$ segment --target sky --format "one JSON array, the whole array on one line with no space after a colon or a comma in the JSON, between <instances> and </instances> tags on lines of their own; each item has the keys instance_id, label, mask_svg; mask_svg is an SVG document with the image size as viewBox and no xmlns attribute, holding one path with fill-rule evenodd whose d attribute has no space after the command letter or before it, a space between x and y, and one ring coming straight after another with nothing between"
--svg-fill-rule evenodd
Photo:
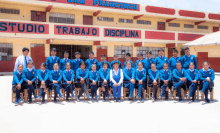
<instances>
[{"instance_id":1,"label":"sky","mask_svg":"<svg viewBox=\"0 0 220 133\"><path fill-rule=\"evenodd\" d=\"M191 10L196 11L200 11L214 13L220 13L220 0L113 0L115 1L119 1L123 2L132 3L142 4L156 6L165 7L181 9Z\"/></svg>"}]
</instances>

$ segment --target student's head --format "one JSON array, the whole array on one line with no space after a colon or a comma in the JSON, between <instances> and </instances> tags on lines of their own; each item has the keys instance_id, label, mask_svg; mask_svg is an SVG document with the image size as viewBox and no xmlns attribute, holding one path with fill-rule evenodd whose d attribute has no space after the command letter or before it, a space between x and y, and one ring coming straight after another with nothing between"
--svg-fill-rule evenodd
<instances>
[{"instance_id":1,"label":"student's head","mask_svg":"<svg viewBox=\"0 0 220 133\"><path fill-rule=\"evenodd\" d=\"M114 55L114 60L116 60L116 62L119 58L117 54Z\"/></svg>"},{"instance_id":2,"label":"student's head","mask_svg":"<svg viewBox=\"0 0 220 133\"><path fill-rule=\"evenodd\" d=\"M29 66L27 67L31 69L33 67L34 63L33 61L29 61L27 66Z\"/></svg>"},{"instance_id":3,"label":"student's head","mask_svg":"<svg viewBox=\"0 0 220 133\"><path fill-rule=\"evenodd\" d=\"M176 67L179 71L182 67L182 66L181 62L177 61L176 66Z\"/></svg>"},{"instance_id":4,"label":"student's head","mask_svg":"<svg viewBox=\"0 0 220 133\"><path fill-rule=\"evenodd\" d=\"M165 62L163 65L163 69L166 70L168 69L168 63Z\"/></svg>"},{"instance_id":5,"label":"student's head","mask_svg":"<svg viewBox=\"0 0 220 133\"><path fill-rule=\"evenodd\" d=\"M131 55L132 54L128 53L126 55L126 60L131 60Z\"/></svg>"},{"instance_id":6,"label":"student's head","mask_svg":"<svg viewBox=\"0 0 220 133\"><path fill-rule=\"evenodd\" d=\"M21 64L17 66L19 67L17 68L19 72L22 72L23 70L23 65Z\"/></svg>"},{"instance_id":7,"label":"student's head","mask_svg":"<svg viewBox=\"0 0 220 133\"><path fill-rule=\"evenodd\" d=\"M80 64L80 68L83 69L85 69L86 66L84 61L83 60Z\"/></svg>"},{"instance_id":8,"label":"student's head","mask_svg":"<svg viewBox=\"0 0 220 133\"><path fill-rule=\"evenodd\" d=\"M140 52L137 56L138 60L144 59L143 58L143 54L141 53Z\"/></svg>"},{"instance_id":9,"label":"student's head","mask_svg":"<svg viewBox=\"0 0 220 133\"><path fill-rule=\"evenodd\" d=\"M158 53L160 56L164 56L164 49L160 48L158 51Z\"/></svg>"},{"instance_id":10,"label":"student's head","mask_svg":"<svg viewBox=\"0 0 220 133\"><path fill-rule=\"evenodd\" d=\"M66 65L66 69L69 70L70 70L71 66L70 62L67 62Z\"/></svg>"},{"instance_id":11,"label":"student's head","mask_svg":"<svg viewBox=\"0 0 220 133\"><path fill-rule=\"evenodd\" d=\"M131 63L132 62L128 61L126 63L127 68L131 69L129 68L131 68Z\"/></svg>"},{"instance_id":12,"label":"student's head","mask_svg":"<svg viewBox=\"0 0 220 133\"><path fill-rule=\"evenodd\" d=\"M190 62L189 67L191 70L195 68L195 66L193 62Z\"/></svg>"},{"instance_id":13,"label":"student's head","mask_svg":"<svg viewBox=\"0 0 220 133\"><path fill-rule=\"evenodd\" d=\"M96 64L92 64L91 69L92 67L92 71L95 71L97 67Z\"/></svg>"},{"instance_id":14,"label":"student's head","mask_svg":"<svg viewBox=\"0 0 220 133\"><path fill-rule=\"evenodd\" d=\"M210 66L209 62L205 61L203 64L203 68L206 70L207 70L211 67Z\"/></svg>"},{"instance_id":15,"label":"student's head","mask_svg":"<svg viewBox=\"0 0 220 133\"><path fill-rule=\"evenodd\" d=\"M103 63L103 68L106 69L108 68L108 63L106 62Z\"/></svg>"},{"instance_id":16,"label":"student's head","mask_svg":"<svg viewBox=\"0 0 220 133\"><path fill-rule=\"evenodd\" d=\"M81 57L81 53L79 52L75 52L75 58L78 59Z\"/></svg>"},{"instance_id":17,"label":"student's head","mask_svg":"<svg viewBox=\"0 0 220 133\"><path fill-rule=\"evenodd\" d=\"M173 56L176 57L177 57L179 52L177 51L179 50L175 49L173 51Z\"/></svg>"},{"instance_id":18,"label":"student's head","mask_svg":"<svg viewBox=\"0 0 220 133\"><path fill-rule=\"evenodd\" d=\"M113 66L115 70L118 70L119 66L119 63L118 62L114 62Z\"/></svg>"},{"instance_id":19,"label":"student's head","mask_svg":"<svg viewBox=\"0 0 220 133\"><path fill-rule=\"evenodd\" d=\"M46 68L46 63L43 62L43 64L42 62L40 66L41 70L45 70Z\"/></svg>"},{"instance_id":20,"label":"student's head","mask_svg":"<svg viewBox=\"0 0 220 133\"><path fill-rule=\"evenodd\" d=\"M189 47L186 47L184 48L185 52L186 55L190 55L190 51Z\"/></svg>"},{"instance_id":21,"label":"student's head","mask_svg":"<svg viewBox=\"0 0 220 133\"><path fill-rule=\"evenodd\" d=\"M29 49L26 47L25 46L22 50L24 56L27 56L29 52Z\"/></svg>"},{"instance_id":22,"label":"student's head","mask_svg":"<svg viewBox=\"0 0 220 133\"><path fill-rule=\"evenodd\" d=\"M64 53L64 58L67 58L65 59L69 58L69 54L66 50Z\"/></svg>"},{"instance_id":23,"label":"student's head","mask_svg":"<svg viewBox=\"0 0 220 133\"><path fill-rule=\"evenodd\" d=\"M106 56L107 55L103 54L101 56L101 61L105 61L106 60Z\"/></svg>"},{"instance_id":24,"label":"student's head","mask_svg":"<svg viewBox=\"0 0 220 133\"><path fill-rule=\"evenodd\" d=\"M151 57L152 53L153 52L149 51L146 53L146 57L149 58Z\"/></svg>"},{"instance_id":25,"label":"student's head","mask_svg":"<svg viewBox=\"0 0 220 133\"><path fill-rule=\"evenodd\" d=\"M55 56L56 54L56 48L52 48L51 51L51 56Z\"/></svg>"},{"instance_id":26,"label":"student's head","mask_svg":"<svg viewBox=\"0 0 220 133\"><path fill-rule=\"evenodd\" d=\"M151 68L154 72L156 69L156 64L154 63L151 64Z\"/></svg>"},{"instance_id":27,"label":"student's head","mask_svg":"<svg viewBox=\"0 0 220 133\"><path fill-rule=\"evenodd\" d=\"M93 59L94 57L94 52L89 52L89 58Z\"/></svg>"},{"instance_id":28,"label":"student's head","mask_svg":"<svg viewBox=\"0 0 220 133\"><path fill-rule=\"evenodd\" d=\"M56 62L53 66L54 70L58 70L59 68L58 62L57 64Z\"/></svg>"},{"instance_id":29,"label":"student's head","mask_svg":"<svg viewBox=\"0 0 220 133\"><path fill-rule=\"evenodd\" d=\"M143 67L143 63L142 62L138 62L138 68L140 71Z\"/></svg>"}]
</instances>

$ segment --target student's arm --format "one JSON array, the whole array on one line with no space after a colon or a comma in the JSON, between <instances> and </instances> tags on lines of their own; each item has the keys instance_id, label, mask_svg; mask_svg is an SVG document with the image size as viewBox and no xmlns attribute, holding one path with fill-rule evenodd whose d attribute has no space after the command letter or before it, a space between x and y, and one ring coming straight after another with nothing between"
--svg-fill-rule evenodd
<instances>
[{"instance_id":1,"label":"student's arm","mask_svg":"<svg viewBox=\"0 0 220 133\"><path fill-rule=\"evenodd\" d=\"M95 81L98 82L99 78L99 73L98 71L96 77Z\"/></svg>"},{"instance_id":2,"label":"student's arm","mask_svg":"<svg viewBox=\"0 0 220 133\"><path fill-rule=\"evenodd\" d=\"M160 72L161 71L157 71L156 74L155 80L158 80Z\"/></svg>"},{"instance_id":3,"label":"student's arm","mask_svg":"<svg viewBox=\"0 0 220 133\"><path fill-rule=\"evenodd\" d=\"M59 65L60 63L60 58L58 57L57 56L58 60ZM61 74L61 76L62 76L62 75Z\"/></svg>"},{"instance_id":4,"label":"student's arm","mask_svg":"<svg viewBox=\"0 0 220 133\"><path fill-rule=\"evenodd\" d=\"M50 81L53 82L53 78L52 73L53 70L51 70L49 76Z\"/></svg>"},{"instance_id":5,"label":"student's arm","mask_svg":"<svg viewBox=\"0 0 220 133\"><path fill-rule=\"evenodd\" d=\"M40 81L42 81L43 80L41 74L41 70L38 70L37 72L37 76Z\"/></svg>"},{"instance_id":6,"label":"student's arm","mask_svg":"<svg viewBox=\"0 0 220 133\"><path fill-rule=\"evenodd\" d=\"M71 69L74 70L74 64L75 66L74 61L75 60L72 60L71 63Z\"/></svg>"},{"instance_id":7,"label":"student's arm","mask_svg":"<svg viewBox=\"0 0 220 133\"><path fill-rule=\"evenodd\" d=\"M85 62L86 67L88 70L89 66L88 60L89 60L88 58Z\"/></svg>"},{"instance_id":8,"label":"student's arm","mask_svg":"<svg viewBox=\"0 0 220 133\"><path fill-rule=\"evenodd\" d=\"M142 79L144 82L146 79L146 70L142 71L144 72L144 77Z\"/></svg>"},{"instance_id":9,"label":"student's arm","mask_svg":"<svg viewBox=\"0 0 220 133\"><path fill-rule=\"evenodd\" d=\"M186 73L188 73L186 79L187 79L192 82L193 81L192 78L191 78L189 73L191 72L188 70L186 70Z\"/></svg>"},{"instance_id":10,"label":"student's arm","mask_svg":"<svg viewBox=\"0 0 220 133\"><path fill-rule=\"evenodd\" d=\"M183 69L185 79L186 77L187 79L188 73L186 71L186 70Z\"/></svg>"},{"instance_id":11,"label":"student's arm","mask_svg":"<svg viewBox=\"0 0 220 133\"><path fill-rule=\"evenodd\" d=\"M91 81L95 80L92 78L93 75L91 71L89 71L89 80Z\"/></svg>"},{"instance_id":12,"label":"student's arm","mask_svg":"<svg viewBox=\"0 0 220 133\"><path fill-rule=\"evenodd\" d=\"M163 70L161 70L160 73L160 80L163 81L164 81L163 74Z\"/></svg>"},{"instance_id":13,"label":"student's arm","mask_svg":"<svg viewBox=\"0 0 220 133\"><path fill-rule=\"evenodd\" d=\"M87 68L86 70L86 74L83 78L86 80L88 78L89 74L89 72Z\"/></svg>"},{"instance_id":14,"label":"student's arm","mask_svg":"<svg viewBox=\"0 0 220 133\"><path fill-rule=\"evenodd\" d=\"M111 68L111 66L109 62L107 62L108 64L108 68L112 69Z\"/></svg>"},{"instance_id":15,"label":"student's arm","mask_svg":"<svg viewBox=\"0 0 220 133\"><path fill-rule=\"evenodd\" d=\"M195 69L198 69L197 59L194 55L194 59Z\"/></svg>"},{"instance_id":16,"label":"student's arm","mask_svg":"<svg viewBox=\"0 0 220 133\"><path fill-rule=\"evenodd\" d=\"M172 58L170 58L168 62L168 66L170 70L172 67L171 68Z\"/></svg>"},{"instance_id":17,"label":"student's arm","mask_svg":"<svg viewBox=\"0 0 220 133\"><path fill-rule=\"evenodd\" d=\"M18 78L17 77L16 70L13 74L13 78L16 83L16 84L20 84Z\"/></svg>"},{"instance_id":18,"label":"student's arm","mask_svg":"<svg viewBox=\"0 0 220 133\"><path fill-rule=\"evenodd\" d=\"M172 77L172 73L170 69L169 71L168 69L169 75L168 81L171 81Z\"/></svg>"},{"instance_id":19,"label":"student's arm","mask_svg":"<svg viewBox=\"0 0 220 133\"><path fill-rule=\"evenodd\" d=\"M195 76L195 80L198 81L198 76L199 78L198 74L199 76L198 71L199 70L195 69L196 75Z\"/></svg>"},{"instance_id":20,"label":"student's arm","mask_svg":"<svg viewBox=\"0 0 220 133\"><path fill-rule=\"evenodd\" d=\"M71 78L71 82L73 82L74 78L74 71L72 69L71 73L72 72Z\"/></svg>"},{"instance_id":21,"label":"student's arm","mask_svg":"<svg viewBox=\"0 0 220 133\"><path fill-rule=\"evenodd\" d=\"M110 70L108 68L107 72L108 71L106 78L106 80L109 80L110 76Z\"/></svg>"},{"instance_id":22,"label":"student's arm","mask_svg":"<svg viewBox=\"0 0 220 133\"><path fill-rule=\"evenodd\" d=\"M154 76L153 76L151 71L150 70L148 71L150 79L154 80L155 79Z\"/></svg>"},{"instance_id":23,"label":"student's arm","mask_svg":"<svg viewBox=\"0 0 220 133\"><path fill-rule=\"evenodd\" d=\"M36 81L37 73L36 69L35 71L34 69L34 77L31 81L32 83Z\"/></svg>"},{"instance_id":24,"label":"student's arm","mask_svg":"<svg viewBox=\"0 0 220 133\"><path fill-rule=\"evenodd\" d=\"M181 57L179 61L180 61L182 65L183 67L183 59Z\"/></svg>"},{"instance_id":25,"label":"student's arm","mask_svg":"<svg viewBox=\"0 0 220 133\"><path fill-rule=\"evenodd\" d=\"M132 66L130 67L134 68L134 64L132 60L131 62Z\"/></svg>"},{"instance_id":26,"label":"student's arm","mask_svg":"<svg viewBox=\"0 0 220 133\"><path fill-rule=\"evenodd\" d=\"M101 73L101 68L99 71L100 77L103 81L105 78L102 72Z\"/></svg>"},{"instance_id":27,"label":"student's arm","mask_svg":"<svg viewBox=\"0 0 220 133\"><path fill-rule=\"evenodd\" d=\"M175 70L177 69L173 70L173 77L177 79L180 79L179 75L178 77L176 73L177 70Z\"/></svg>"},{"instance_id":28,"label":"student's arm","mask_svg":"<svg viewBox=\"0 0 220 133\"><path fill-rule=\"evenodd\" d=\"M184 63L184 59L185 55L181 58L182 62L182 67Z\"/></svg>"},{"instance_id":29,"label":"student's arm","mask_svg":"<svg viewBox=\"0 0 220 133\"><path fill-rule=\"evenodd\" d=\"M213 81L215 78L215 74L213 70L211 70L211 75L210 79L213 83Z\"/></svg>"},{"instance_id":30,"label":"student's arm","mask_svg":"<svg viewBox=\"0 0 220 133\"><path fill-rule=\"evenodd\" d=\"M135 79L135 71L136 70L132 69L132 79Z\"/></svg>"},{"instance_id":31,"label":"student's arm","mask_svg":"<svg viewBox=\"0 0 220 133\"><path fill-rule=\"evenodd\" d=\"M48 71L45 76L44 81L47 81L49 77L49 71Z\"/></svg>"},{"instance_id":32,"label":"student's arm","mask_svg":"<svg viewBox=\"0 0 220 133\"><path fill-rule=\"evenodd\" d=\"M119 68L122 69L122 64L119 60Z\"/></svg>"},{"instance_id":33,"label":"student's arm","mask_svg":"<svg viewBox=\"0 0 220 133\"><path fill-rule=\"evenodd\" d=\"M139 81L140 80L138 76L138 70L135 70L135 76L137 81Z\"/></svg>"},{"instance_id":34,"label":"student's arm","mask_svg":"<svg viewBox=\"0 0 220 133\"><path fill-rule=\"evenodd\" d=\"M63 79L66 83L68 81L66 77L66 73L67 72L63 71Z\"/></svg>"},{"instance_id":35,"label":"student's arm","mask_svg":"<svg viewBox=\"0 0 220 133\"><path fill-rule=\"evenodd\" d=\"M203 78L202 74L203 70L201 69L199 72L199 79L203 81L204 80L206 80L206 78Z\"/></svg>"},{"instance_id":36,"label":"student's arm","mask_svg":"<svg viewBox=\"0 0 220 133\"><path fill-rule=\"evenodd\" d=\"M124 63L124 68L126 68L126 60ZM132 65L131 67L133 68Z\"/></svg>"},{"instance_id":37,"label":"student's arm","mask_svg":"<svg viewBox=\"0 0 220 133\"><path fill-rule=\"evenodd\" d=\"M95 58L96 66L96 70L99 70L98 64L98 60L96 59Z\"/></svg>"},{"instance_id":38,"label":"student's arm","mask_svg":"<svg viewBox=\"0 0 220 133\"><path fill-rule=\"evenodd\" d=\"M46 68L50 69L49 68L49 56L46 61Z\"/></svg>"},{"instance_id":39,"label":"student's arm","mask_svg":"<svg viewBox=\"0 0 220 133\"><path fill-rule=\"evenodd\" d=\"M79 79L81 78L80 73L80 69L77 69L76 72L76 78Z\"/></svg>"},{"instance_id":40,"label":"student's arm","mask_svg":"<svg viewBox=\"0 0 220 133\"><path fill-rule=\"evenodd\" d=\"M119 84L121 84L123 81L123 76L124 78L122 69L120 69L120 74L121 72Z\"/></svg>"},{"instance_id":41,"label":"student's arm","mask_svg":"<svg viewBox=\"0 0 220 133\"><path fill-rule=\"evenodd\" d=\"M112 74L112 70L110 70L110 79L113 83L114 84L117 82L113 79Z\"/></svg>"},{"instance_id":42,"label":"student's arm","mask_svg":"<svg viewBox=\"0 0 220 133\"><path fill-rule=\"evenodd\" d=\"M111 64L111 68L113 68L114 61L112 61Z\"/></svg>"},{"instance_id":43,"label":"student's arm","mask_svg":"<svg viewBox=\"0 0 220 133\"><path fill-rule=\"evenodd\" d=\"M62 70L62 58L59 64L59 69Z\"/></svg>"},{"instance_id":44,"label":"student's arm","mask_svg":"<svg viewBox=\"0 0 220 133\"><path fill-rule=\"evenodd\" d=\"M138 62L136 60L135 64L135 68L137 68L137 66Z\"/></svg>"},{"instance_id":45,"label":"student's arm","mask_svg":"<svg viewBox=\"0 0 220 133\"><path fill-rule=\"evenodd\" d=\"M59 74L60 72L60 75L58 79L57 82L60 82L62 79L63 72L60 70Z\"/></svg>"},{"instance_id":46,"label":"student's arm","mask_svg":"<svg viewBox=\"0 0 220 133\"><path fill-rule=\"evenodd\" d=\"M124 79L128 80L132 80L131 79L127 74L125 69L127 68L125 68L123 71L124 75Z\"/></svg>"}]
</instances>

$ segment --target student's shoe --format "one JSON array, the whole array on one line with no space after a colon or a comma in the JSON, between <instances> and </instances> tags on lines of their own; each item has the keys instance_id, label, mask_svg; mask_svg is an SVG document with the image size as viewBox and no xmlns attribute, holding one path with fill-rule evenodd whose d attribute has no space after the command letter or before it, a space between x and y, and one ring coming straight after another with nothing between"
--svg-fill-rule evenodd
<instances>
[{"instance_id":1,"label":"student's shoe","mask_svg":"<svg viewBox=\"0 0 220 133\"><path fill-rule=\"evenodd\" d=\"M117 102L116 97L114 98L114 102Z\"/></svg>"},{"instance_id":2,"label":"student's shoe","mask_svg":"<svg viewBox=\"0 0 220 133\"><path fill-rule=\"evenodd\" d=\"M91 101L94 102L94 100L95 99L91 98Z\"/></svg>"},{"instance_id":3,"label":"student's shoe","mask_svg":"<svg viewBox=\"0 0 220 133\"><path fill-rule=\"evenodd\" d=\"M97 97L96 95L96 101L100 100L99 99L98 95Z\"/></svg>"},{"instance_id":4,"label":"student's shoe","mask_svg":"<svg viewBox=\"0 0 220 133\"><path fill-rule=\"evenodd\" d=\"M91 96L89 95L88 94L87 99L91 99Z\"/></svg>"},{"instance_id":5,"label":"student's shoe","mask_svg":"<svg viewBox=\"0 0 220 133\"><path fill-rule=\"evenodd\" d=\"M63 98L63 95L61 93L60 98Z\"/></svg>"},{"instance_id":6,"label":"student's shoe","mask_svg":"<svg viewBox=\"0 0 220 133\"><path fill-rule=\"evenodd\" d=\"M184 101L182 99L178 99L180 100L178 101L182 103Z\"/></svg>"},{"instance_id":7,"label":"student's shoe","mask_svg":"<svg viewBox=\"0 0 220 133\"><path fill-rule=\"evenodd\" d=\"M35 99L38 99L38 97L39 96L35 95Z\"/></svg>"},{"instance_id":8,"label":"student's shoe","mask_svg":"<svg viewBox=\"0 0 220 133\"><path fill-rule=\"evenodd\" d=\"M38 99L41 99L42 97L43 96L39 96Z\"/></svg>"},{"instance_id":9,"label":"student's shoe","mask_svg":"<svg viewBox=\"0 0 220 133\"><path fill-rule=\"evenodd\" d=\"M18 102L15 102L15 106L18 106Z\"/></svg>"},{"instance_id":10,"label":"student's shoe","mask_svg":"<svg viewBox=\"0 0 220 133\"><path fill-rule=\"evenodd\" d=\"M120 98L117 98L117 101L120 102Z\"/></svg>"},{"instance_id":11,"label":"student's shoe","mask_svg":"<svg viewBox=\"0 0 220 133\"><path fill-rule=\"evenodd\" d=\"M205 99L206 104L207 103L210 103L210 100L209 99Z\"/></svg>"},{"instance_id":12,"label":"student's shoe","mask_svg":"<svg viewBox=\"0 0 220 133\"><path fill-rule=\"evenodd\" d=\"M66 102L69 102L69 99L66 99Z\"/></svg>"},{"instance_id":13,"label":"student's shoe","mask_svg":"<svg viewBox=\"0 0 220 133\"><path fill-rule=\"evenodd\" d=\"M132 95L130 94L129 96L129 100L131 100L132 99Z\"/></svg>"},{"instance_id":14,"label":"student's shoe","mask_svg":"<svg viewBox=\"0 0 220 133\"><path fill-rule=\"evenodd\" d=\"M151 99L153 103L154 102L156 101L155 98L152 97Z\"/></svg>"},{"instance_id":15,"label":"student's shoe","mask_svg":"<svg viewBox=\"0 0 220 133\"><path fill-rule=\"evenodd\" d=\"M78 95L77 98L77 102L79 102L80 101Z\"/></svg>"},{"instance_id":16,"label":"student's shoe","mask_svg":"<svg viewBox=\"0 0 220 133\"><path fill-rule=\"evenodd\" d=\"M141 102L144 103L144 99L142 99Z\"/></svg>"},{"instance_id":17,"label":"student's shoe","mask_svg":"<svg viewBox=\"0 0 220 133\"><path fill-rule=\"evenodd\" d=\"M140 94L139 95L138 93L137 98L140 98Z\"/></svg>"},{"instance_id":18,"label":"student's shoe","mask_svg":"<svg viewBox=\"0 0 220 133\"><path fill-rule=\"evenodd\" d=\"M105 99L102 99L103 102L105 102Z\"/></svg>"},{"instance_id":19,"label":"student's shoe","mask_svg":"<svg viewBox=\"0 0 220 133\"><path fill-rule=\"evenodd\" d=\"M22 102L24 101L20 98L19 97L19 102L23 103Z\"/></svg>"},{"instance_id":20,"label":"student's shoe","mask_svg":"<svg viewBox=\"0 0 220 133\"><path fill-rule=\"evenodd\" d=\"M187 99L190 99L190 96L188 94Z\"/></svg>"},{"instance_id":21,"label":"student's shoe","mask_svg":"<svg viewBox=\"0 0 220 133\"><path fill-rule=\"evenodd\" d=\"M31 104L32 102L33 101L28 101L28 104Z\"/></svg>"},{"instance_id":22,"label":"student's shoe","mask_svg":"<svg viewBox=\"0 0 220 133\"><path fill-rule=\"evenodd\" d=\"M76 95L72 94L72 98L75 98L75 96Z\"/></svg>"},{"instance_id":23,"label":"student's shoe","mask_svg":"<svg viewBox=\"0 0 220 133\"><path fill-rule=\"evenodd\" d=\"M54 103L57 103L57 100L54 100Z\"/></svg>"},{"instance_id":24,"label":"student's shoe","mask_svg":"<svg viewBox=\"0 0 220 133\"><path fill-rule=\"evenodd\" d=\"M160 94L159 99L162 100L162 96Z\"/></svg>"},{"instance_id":25,"label":"student's shoe","mask_svg":"<svg viewBox=\"0 0 220 133\"><path fill-rule=\"evenodd\" d=\"M109 100L111 97L109 93L108 96Z\"/></svg>"}]
</instances>

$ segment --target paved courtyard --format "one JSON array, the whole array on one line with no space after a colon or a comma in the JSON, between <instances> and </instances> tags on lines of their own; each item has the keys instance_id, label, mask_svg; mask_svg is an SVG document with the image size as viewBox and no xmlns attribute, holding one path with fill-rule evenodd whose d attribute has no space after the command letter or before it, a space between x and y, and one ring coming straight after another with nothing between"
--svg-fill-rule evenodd
<instances>
[{"instance_id":1,"label":"paved courtyard","mask_svg":"<svg viewBox=\"0 0 220 133\"><path fill-rule=\"evenodd\" d=\"M103 103L102 101L94 103L90 101L70 102L68 103L64 101L56 104L52 102L47 103L43 105L39 103L34 103L30 105L26 103L20 106L15 106L11 102L11 86L12 76L0 76L0 117L0 133L39 133L43 132L52 133L68 133L66 132L79 133L83 132L88 133L92 132L101 133L150 133L220 133L220 101L220 76L216 76L215 85L214 101L208 105L203 101L197 101L190 104L188 100L183 103L179 103L173 100L167 101L158 101L154 103L148 100L143 103L136 101L131 103L130 101L123 101L120 103L115 103L112 101Z\"/></svg>"}]
</instances>

